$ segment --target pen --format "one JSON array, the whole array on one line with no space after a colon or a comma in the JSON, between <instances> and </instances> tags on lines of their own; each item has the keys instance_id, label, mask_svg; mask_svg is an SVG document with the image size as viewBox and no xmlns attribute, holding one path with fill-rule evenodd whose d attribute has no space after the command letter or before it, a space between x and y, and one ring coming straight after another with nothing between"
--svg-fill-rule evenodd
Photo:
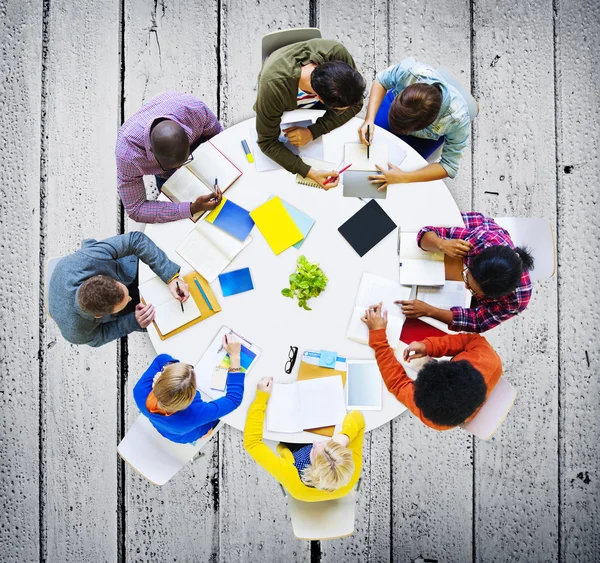
<instances>
[{"instance_id":1,"label":"pen","mask_svg":"<svg viewBox=\"0 0 600 563\"><path fill-rule=\"evenodd\" d=\"M352 163L351 163L340 170L338 174L340 175L352 166ZM334 179L334 177L329 177L331 178L326 179L324 183L324 185L325 185L332 182Z\"/></svg>"},{"instance_id":2,"label":"pen","mask_svg":"<svg viewBox=\"0 0 600 563\"><path fill-rule=\"evenodd\" d=\"M214 193L217 194L218 194L219 189L218 182L218 178L215 178L214 189Z\"/></svg>"},{"instance_id":3,"label":"pen","mask_svg":"<svg viewBox=\"0 0 600 563\"><path fill-rule=\"evenodd\" d=\"M368 144L370 141L370 126L368 123L367 128L366 139ZM369 159L369 157L370 151L369 153L370 146L371 145L367 144L367 159Z\"/></svg>"},{"instance_id":4,"label":"pen","mask_svg":"<svg viewBox=\"0 0 600 563\"><path fill-rule=\"evenodd\" d=\"M213 311L214 310L204 291L201 286L197 278L195 277L194 276L194 280L197 287L201 293L203 298L211 311Z\"/></svg>"},{"instance_id":5,"label":"pen","mask_svg":"<svg viewBox=\"0 0 600 563\"><path fill-rule=\"evenodd\" d=\"M247 159L249 163L253 163L254 162L254 158L251 152L247 142L246 140L242 140L241 143Z\"/></svg>"},{"instance_id":6,"label":"pen","mask_svg":"<svg viewBox=\"0 0 600 563\"><path fill-rule=\"evenodd\" d=\"M181 292L178 281L176 281L177 294L181 297L183 297L183 295ZM183 313L184 311L183 302L180 301L181 309Z\"/></svg>"}]
</instances>

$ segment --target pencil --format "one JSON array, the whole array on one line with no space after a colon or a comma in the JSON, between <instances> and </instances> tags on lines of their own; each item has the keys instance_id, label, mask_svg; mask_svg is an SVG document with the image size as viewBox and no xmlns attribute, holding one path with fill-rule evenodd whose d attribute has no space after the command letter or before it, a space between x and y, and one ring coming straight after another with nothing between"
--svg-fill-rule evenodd
<instances>
[{"instance_id":1,"label":"pencil","mask_svg":"<svg viewBox=\"0 0 600 563\"><path fill-rule=\"evenodd\" d=\"M202 296L211 311L213 311L214 310L204 291L201 286L197 278L195 277L194 276L194 280L197 287L201 293Z\"/></svg>"},{"instance_id":2,"label":"pencil","mask_svg":"<svg viewBox=\"0 0 600 563\"><path fill-rule=\"evenodd\" d=\"M370 141L370 126L368 123L367 127L367 131L366 138L368 144ZM371 145L367 144L367 159L369 159L370 151L369 152L370 146Z\"/></svg>"}]
</instances>

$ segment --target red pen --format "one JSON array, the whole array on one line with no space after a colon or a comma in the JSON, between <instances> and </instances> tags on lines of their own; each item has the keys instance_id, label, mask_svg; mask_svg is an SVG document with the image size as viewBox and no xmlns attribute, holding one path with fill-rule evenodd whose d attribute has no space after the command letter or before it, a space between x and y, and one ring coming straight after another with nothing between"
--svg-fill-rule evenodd
<instances>
[{"instance_id":1,"label":"red pen","mask_svg":"<svg viewBox=\"0 0 600 563\"><path fill-rule=\"evenodd\" d=\"M338 174L340 175L352 166L352 163L351 163L340 170ZM325 185L332 182L334 179L334 177L329 177L331 178L326 179L324 183L324 185Z\"/></svg>"}]
</instances>

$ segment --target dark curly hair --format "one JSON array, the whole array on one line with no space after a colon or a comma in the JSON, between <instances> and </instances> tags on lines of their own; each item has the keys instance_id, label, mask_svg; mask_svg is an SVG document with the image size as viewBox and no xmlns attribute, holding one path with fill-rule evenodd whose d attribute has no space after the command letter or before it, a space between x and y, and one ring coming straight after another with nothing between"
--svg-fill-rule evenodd
<instances>
[{"instance_id":1,"label":"dark curly hair","mask_svg":"<svg viewBox=\"0 0 600 563\"><path fill-rule=\"evenodd\" d=\"M510 294L518 287L524 270L532 270L534 266L534 260L527 248L518 247L513 250L509 246L497 245L485 249L475 256L471 262L469 269L474 279L487 297L495 298Z\"/></svg>"},{"instance_id":2,"label":"dark curly hair","mask_svg":"<svg viewBox=\"0 0 600 563\"><path fill-rule=\"evenodd\" d=\"M366 86L366 82L359 72L354 69L347 63L340 61L328 61L316 66L310 77L311 87L321 100L326 107L331 109L344 108L357 105L362 103Z\"/></svg>"},{"instance_id":3,"label":"dark curly hair","mask_svg":"<svg viewBox=\"0 0 600 563\"><path fill-rule=\"evenodd\" d=\"M388 112L388 120L391 130L397 135L406 135L423 129L434 123L440 112L442 101L442 94L440 89L434 85L422 83L415 83L403 89L393 101Z\"/></svg>"},{"instance_id":4,"label":"dark curly hair","mask_svg":"<svg viewBox=\"0 0 600 563\"><path fill-rule=\"evenodd\" d=\"M416 406L420 409L425 417L436 424L446 426L457 426L469 418L483 403L486 396L487 388L483 375L466 360L455 361L447 361L429 362L420 370L414 384L414 398Z\"/></svg>"}]
</instances>

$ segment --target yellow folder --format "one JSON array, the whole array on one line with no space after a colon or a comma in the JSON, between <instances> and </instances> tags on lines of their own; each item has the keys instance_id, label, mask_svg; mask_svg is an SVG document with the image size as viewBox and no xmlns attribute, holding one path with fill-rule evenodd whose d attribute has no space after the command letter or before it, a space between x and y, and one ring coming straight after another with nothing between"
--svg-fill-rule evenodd
<instances>
[{"instance_id":1,"label":"yellow folder","mask_svg":"<svg viewBox=\"0 0 600 563\"><path fill-rule=\"evenodd\" d=\"M277 255L304 238L302 233L297 226L289 213L285 208L280 198L277 195L252 211L250 215L272 250Z\"/></svg>"}]
</instances>

